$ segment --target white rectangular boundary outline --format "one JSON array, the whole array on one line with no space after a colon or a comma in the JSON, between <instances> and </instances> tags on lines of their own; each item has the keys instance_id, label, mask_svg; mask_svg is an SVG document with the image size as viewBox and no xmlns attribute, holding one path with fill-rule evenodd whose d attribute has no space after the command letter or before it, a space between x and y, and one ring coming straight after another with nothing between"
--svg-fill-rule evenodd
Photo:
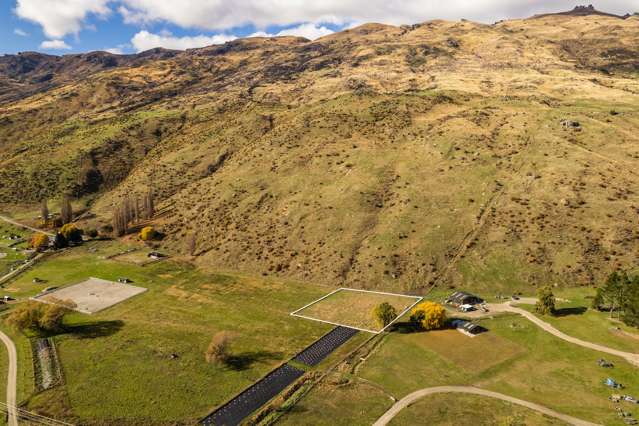
<instances>
[{"instance_id":1,"label":"white rectangular boundary outline","mask_svg":"<svg viewBox=\"0 0 639 426\"><path fill-rule=\"evenodd\" d=\"M306 319L338 326L345 327L375 334L379 334L383 332L416 305L424 299L422 296L414 296L385 292L341 287L333 291L332 291L318 299L309 303L306 305L290 313L291 316L293 316ZM396 318L380 330L376 331L344 324L329 321L303 315L297 313L311 306L322 301L327 298L340 291L347 291L368 293L402 297L416 299L416 301L410 305L397 315Z\"/></svg>"}]
</instances>

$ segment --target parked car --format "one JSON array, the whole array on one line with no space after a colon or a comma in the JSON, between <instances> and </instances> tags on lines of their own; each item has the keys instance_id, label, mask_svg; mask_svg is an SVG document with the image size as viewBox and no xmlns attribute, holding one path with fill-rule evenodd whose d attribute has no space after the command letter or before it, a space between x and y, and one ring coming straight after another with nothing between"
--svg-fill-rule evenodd
<instances>
[{"instance_id":1,"label":"parked car","mask_svg":"<svg viewBox=\"0 0 639 426\"><path fill-rule=\"evenodd\" d=\"M468 304L464 304L459 307L459 310L462 312L469 312L474 311L477 309L472 305Z\"/></svg>"}]
</instances>

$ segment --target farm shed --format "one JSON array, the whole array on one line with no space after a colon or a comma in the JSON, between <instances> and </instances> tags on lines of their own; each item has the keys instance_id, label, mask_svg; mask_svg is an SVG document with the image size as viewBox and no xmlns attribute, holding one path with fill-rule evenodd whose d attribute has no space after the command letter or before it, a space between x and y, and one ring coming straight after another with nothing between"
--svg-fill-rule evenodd
<instances>
[{"instance_id":1,"label":"farm shed","mask_svg":"<svg viewBox=\"0 0 639 426\"><path fill-rule=\"evenodd\" d=\"M471 336L475 336L488 330L477 324L475 324L469 321L456 319L458 320L452 320L451 325L464 334Z\"/></svg>"},{"instance_id":2,"label":"farm shed","mask_svg":"<svg viewBox=\"0 0 639 426\"><path fill-rule=\"evenodd\" d=\"M469 293L459 291L454 293L446 299L445 303L458 307L464 305L475 305L480 304L484 302L484 300L477 296L473 295Z\"/></svg>"}]
</instances>

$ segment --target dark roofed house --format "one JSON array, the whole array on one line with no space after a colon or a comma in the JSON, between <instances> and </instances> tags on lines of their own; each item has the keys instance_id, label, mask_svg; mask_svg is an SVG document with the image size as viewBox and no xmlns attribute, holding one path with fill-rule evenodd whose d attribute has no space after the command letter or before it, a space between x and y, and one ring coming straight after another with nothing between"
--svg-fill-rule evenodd
<instances>
[{"instance_id":1,"label":"dark roofed house","mask_svg":"<svg viewBox=\"0 0 639 426\"><path fill-rule=\"evenodd\" d=\"M473 337L483 332L487 331L484 327L466 320L456 319L451 322L451 324L454 328L466 335Z\"/></svg>"},{"instance_id":2,"label":"dark roofed house","mask_svg":"<svg viewBox=\"0 0 639 426\"><path fill-rule=\"evenodd\" d=\"M458 307L464 305L475 305L484 303L484 300L477 296L473 295L469 293L459 291L454 293L446 299L445 303Z\"/></svg>"}]
</instances>

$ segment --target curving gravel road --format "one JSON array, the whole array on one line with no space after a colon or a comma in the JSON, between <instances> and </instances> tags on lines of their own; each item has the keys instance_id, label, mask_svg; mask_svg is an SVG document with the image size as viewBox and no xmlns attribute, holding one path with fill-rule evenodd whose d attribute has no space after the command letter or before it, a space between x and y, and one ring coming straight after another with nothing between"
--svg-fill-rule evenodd
<instances>
[{"instance_id":1,"label":"curving gravel road","mask_svg":"<svg viewBox=\"0 0 639 426\"><path fill-rule=\"evenodd\" d=\"M511 312L521 315L545 331L561 339L580 346L597 351L617 356L625 359L630 363L639 367L639 354L622 351L605 346L579 339L568 335L560 331L549 324L543 321L533 314L523 309L513 306L509 302L501 304L488 304L490 312Z\"/></svg>"},{"instance_id":2,"label":"curving gravel road","mask_svg":"<svg viewBox=\"0 0 639 426\"><path fill-rule=\"evenodd\" d=\"M6 401L9 418L8 419L8 426L18 426L16 407L16 392L17 370L17 353L15 345L11 339L0 330L0 338L7 348L9 365L7 379Z\"/></svg>"},{"instance_id":3,"label":"curving gravel road","mask_svg":"<svg viewBox=\"0 0 639 426\"><path fill-rule=\"evenodd\" d=\"M578 419L555 411L546 407L527 401L522 400L495 392L469 386L441 386L418 390L408 395L397 402L375 422L373 426L385 426L403 409L420 399L426 396L439 393L461 393L478 395L497 399L528 408L541 413L561 420L569 424L576 426L598 426L597 424Z\"/></svg>"}]
</instances>

